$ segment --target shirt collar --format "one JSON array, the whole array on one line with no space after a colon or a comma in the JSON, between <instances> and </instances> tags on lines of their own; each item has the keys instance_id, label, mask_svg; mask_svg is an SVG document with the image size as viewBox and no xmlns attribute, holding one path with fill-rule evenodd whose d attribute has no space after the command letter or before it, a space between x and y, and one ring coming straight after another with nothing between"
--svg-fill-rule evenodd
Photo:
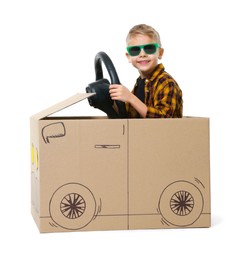
<instances>
[{"instance_id":1,"label":"shirt collar","mask_svg":"<svg viewBox=\"0 0 240 260\"><path fill-rule=\"evenodd\" d=\"M165 69L162 63L161 63L159 64L158 64L152 73L148 78L150 81L154 81L158 75L162 74L163 73Z\"/></svg>"},{"instance_id":2,"label":"shirt collar","mask_svg":"<svg viewBox=\"0 0 240 260\"><path fill-rule=\"evenodd\" d=\"M160 64L158 64L154 70L151 75L144 79L141 79L140 75L138 79L137 77L136 86L139 82L139 81L143 80L147 80L144 82L154 81L158 76L159 75L163 73L165 69L165 68L161 62Z\"/></svg>"}]
</instances>

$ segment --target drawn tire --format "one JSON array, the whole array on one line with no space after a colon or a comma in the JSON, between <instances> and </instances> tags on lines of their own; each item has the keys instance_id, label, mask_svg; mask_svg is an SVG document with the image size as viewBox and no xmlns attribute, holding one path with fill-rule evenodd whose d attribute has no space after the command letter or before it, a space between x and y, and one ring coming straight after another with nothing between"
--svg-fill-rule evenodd
<instances>
[{"instance_id":1,"label":"drawn tire","mask_svg":"<svg viewBox=\"0 0 240 260\"><path fill-rule=\"evenodd\" d=\"M200 216L202 212L203 208L203 197L201 192L198 187L191 183L186 181L176 181L165 188L160 196L159 205L160 212L163 218L169 223L175 226L181 226L179 227L189 226L193 224Z\"/></svg>"},{"instance_id":2,"label":"drawn tire","mask_svg":"<svg viewBox=\"0 0 240 260\"><path fill-rule=\"evenodd\" d=\"M80 229L86 226L91 222L93 218L95 213L96 205L95 199L92 193L89 189L82 185L77 183L69 183L62 186L55 191L50 201L49 207L50 215L53 221L58 225L66 229L73 230Z\"/></svg>"}]
</instances>

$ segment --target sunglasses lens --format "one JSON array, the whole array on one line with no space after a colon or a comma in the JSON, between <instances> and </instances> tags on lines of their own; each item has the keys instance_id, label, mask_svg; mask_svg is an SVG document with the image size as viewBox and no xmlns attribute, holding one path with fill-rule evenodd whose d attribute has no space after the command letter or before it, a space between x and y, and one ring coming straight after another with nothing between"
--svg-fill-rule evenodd
<instances>
[{"instance_id":1,"label":"sunglasses lens","mask_svg":"<svg viewBox=\"0 0 240 260\"><path fill-rule=\"evenodd\" d=\"M140 51L140 47L138 46L135 46L131 47L128 49L129 55L134 56L135 56L139 55Z\"/></svg>"},{"instance_id":2,"label":"sunglasses lens","mask_svg":"<svg viewBox=\"0 0 240 260\"><path fill-rule=\"evenodd\" d=\"M145 45L144 48L144 52L148 54L154 54L156 51L156 46L153 44L148 44L150 45Z\"/></svg>"}]
</instances>

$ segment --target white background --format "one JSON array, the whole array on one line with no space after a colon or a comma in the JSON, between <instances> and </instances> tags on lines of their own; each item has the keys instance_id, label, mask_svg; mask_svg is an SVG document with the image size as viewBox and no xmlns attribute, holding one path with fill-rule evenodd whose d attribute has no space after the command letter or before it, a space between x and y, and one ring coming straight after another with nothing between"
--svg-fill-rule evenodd
<instances>
[{"instance_id":1,"label":"white background","mask_svg":"<svg viewBox=\"0 0 240 260\"><path fill-rule=\"evenodd\" d=\"M67 1L57 0L23 1L1 0L0 5L0 106L1 116L0 141L1 156L0 171L1 175L0 190L1 199L0 210L0 231L1 243L0 258L7 259L93 259L210 259L221 257L225 259L236 259L240 258L238 234L240 230L239 225L239 176L240 172L239 161L239 70L240 46L239 27L240 21L238 0L203 0L199 1L187 0L150 0L133 0L125 2L109 0ZM148 23L159 31L165 52L162 62L169 73L177 80L183 91L184 105L184 116L202 116L211 117L211 180L212 202L212 227L208 229L190 229L90 232L47 234L39 234L30 213L30 146L29 117L34 114L78 92L84 92L87 85L95 80L93 61L97 52L104 51L110 56L117 70L121 82L131 89L138 74L125 57L125 38L130 28L137 23ZM75 106L77 113L87 115L97 113L86 101Z\"/></svg>"}]
</instances>

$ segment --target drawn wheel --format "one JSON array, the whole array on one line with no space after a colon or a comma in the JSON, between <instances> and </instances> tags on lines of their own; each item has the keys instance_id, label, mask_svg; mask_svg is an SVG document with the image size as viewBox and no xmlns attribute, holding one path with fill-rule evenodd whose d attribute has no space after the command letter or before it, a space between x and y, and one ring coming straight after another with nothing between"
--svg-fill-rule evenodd
<instances>
[{"instance_id":1,"label":"drawn wheel","mask_svg":"<svg viewBox=\"0 0 240 260\"><path fill-rule=\"evenodd\" d=\"M95 213L96 205L95 199L92 193L89 189L84 186L77 183L70 183L62 186L54 192L49 205L50 215L53 221L60 226L66 229L74 230L82 228L86 226L91 222L93 218Z\"/></svg>"},{"instance_id":2,"label":"drawn wheel","mask_svg":"<svg viewBox=\"0 0 240 260\"><path fill-rule=\"evenodd\" d=\"M193 184L189 182L185 181L177 181L167 186L163 191L160 197L159 203L159 207L162 217L168 222L173 225L178 226L188 226L193 224L200 216L202 212L203 208L203 198L201 193L199 189Z\"/></svg>"}]
</instances>

